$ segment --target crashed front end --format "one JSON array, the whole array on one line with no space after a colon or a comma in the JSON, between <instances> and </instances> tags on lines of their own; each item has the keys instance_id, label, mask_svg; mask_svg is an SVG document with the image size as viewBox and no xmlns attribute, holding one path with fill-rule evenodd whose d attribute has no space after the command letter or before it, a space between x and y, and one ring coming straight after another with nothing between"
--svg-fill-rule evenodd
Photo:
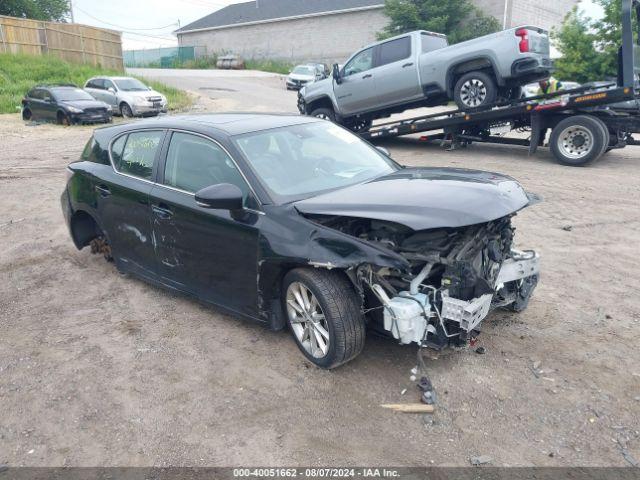
<instances>
[{"instance_id":1,"label":"crashed front end","mask_svg":"<svg viewBox=\"0 0 640 480\"><path fill-rule=\"evenodd\" d=\"M510 220L516 214L510 214L492 221L463 227L414 230L406 226L388 221L327 215L314 215L313 220L325 226L397 254L407 260L407 269L383 267L368 263L358 265L352 273L363 297L363 305L371 327L385 331L403 344L413 343L439 349L451 345L461 345L477 334L481 323L491 310L502 307L518 312L526 308L539 277L539 256L536 252L516 250L513 245L514 231Z\"/></svg>"}]
</instances>

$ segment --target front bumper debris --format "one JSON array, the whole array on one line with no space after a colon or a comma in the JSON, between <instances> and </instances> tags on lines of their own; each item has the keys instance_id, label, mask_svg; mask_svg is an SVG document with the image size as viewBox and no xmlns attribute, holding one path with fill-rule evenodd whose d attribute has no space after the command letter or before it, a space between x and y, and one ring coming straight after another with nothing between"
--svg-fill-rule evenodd
<instances>
[{"instance_id":1,"label":"front bumper debris","mask_svg":"<svg viewBox=\"0 0 640 480\"><path fill-rule=\"evenodd\" d=\"M472 331L476 330L492 309L500 307L508 307L517 312L525 308L531 294L537 283L540 264L539 254L533 251L524 251L512 250L510 257L502 262L494 288L494 293L487 293L470 300L463 300L449 296L449 290L441 290L439 295L431 298L423 293L411 294L407 292L402 292L390 299L379 285L373 285L373 290L384 306L384 328L403 344L414 343L429 344L428 338L430 334L439 335L443 334L448 338L457 336L461 339L469 338ZM450 334L456 330L460 334ZM432 299L439 298L439 302Z\"/></svg>"}]
</instances>

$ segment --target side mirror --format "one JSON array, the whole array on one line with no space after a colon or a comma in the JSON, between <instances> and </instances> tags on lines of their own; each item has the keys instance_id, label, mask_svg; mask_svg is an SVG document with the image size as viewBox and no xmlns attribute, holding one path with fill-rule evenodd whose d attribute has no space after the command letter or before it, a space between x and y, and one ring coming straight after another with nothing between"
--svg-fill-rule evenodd
<instances>
[{"instance_id":1,"label":"side mirror","mask_svg":"<svg viewBox=\"0 0 640 480\"><path fill-rule=\"evenodd\" d=\"M336 62L336 64L333 64L333 69L332 74L337 84L341 84L342 83L342 79L340 75L340 71L339 66Z\"/></svg>"},{"instance_id":2,"label":"side mirror","mask_svg":"<svg viewBox=\"0 0 640 480\"><path fill-rule=\"evenodd\" d=\"M384 154L386 156L390 158L391 158L391 154L386 148L379 146L374 147L380 152Z\"/></svg>"},{"instance_id":3,"label":"side mirror","mask_svg":"<svg viewBox=\"0 0 640 480\"><path fill-rule=\"evenodd\" d=\"M111 87L110 87L107 89L110 93L115 94L116 92L115 88Z\"/></svg>"},{"instance_id":4,"label":"side mirror","mask_svg":"<svg viewBox=\"0 0 640 480\"><path fill-rule=\"evenodd\" d=\"M243 209L243 194L239 187L231 184L223 183L206 187L195 193L195 200L198 205L205 208L227 210L231 211Z\"/></svg>"}]
</instances>

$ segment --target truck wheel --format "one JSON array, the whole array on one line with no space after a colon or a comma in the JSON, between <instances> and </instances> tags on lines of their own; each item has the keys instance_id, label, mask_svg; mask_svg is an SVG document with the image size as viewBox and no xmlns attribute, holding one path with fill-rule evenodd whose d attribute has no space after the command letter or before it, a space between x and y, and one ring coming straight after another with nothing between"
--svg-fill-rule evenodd
<instances>
[{"instance_id":1,"label":"truck wheel","mask_svg":"<svg viewBox=\"0 0 640 480\"><path fill-rule=\"evenodd\" d=\"M284 278L282 293L282 309L298 346L307 359L319 367L326 369L334 368L355 358L363 349L365 336L365 325L360 306L360 300L356 292L342 272L303 268L290 271Z\"/></svg>"},{"instance_id":2,"label":"truck wheel","mask_svg":"<svg viewBox=\"0 0 640 480\"><path fill-rule=\"evenodd\" d=\"M454 89L454 100L460 109L474 109L481 108L494 103L497 99L498 89L494 80L489 74L481 71L470 72L462 76L457 82Z\"/></svg>"},{"instance_id":3,"label":"truck wheel","mask_svg":"<svg viewBox=\"0 0 640 480\"><path fill-rule=\"evenodd\" d=\"M335 118L335 113L332 109L326 108L319 108L313 111L312 110L311 116L314 117L319 118L333 122L335 122L336 116Z\"/></svg>"},{"instance_id":4,"label":"truck wheel","mask_svg":"<svg viewBox=\"0 0 640 480\"><path fill-rule=\"evenodd\" d=\"M550 149L560 164L571 166L584 166L600 157L609 145L609 132L601 120L589 115L577 115L561 120L553 129L550 138Z\"/></svg>"}]
</instances>

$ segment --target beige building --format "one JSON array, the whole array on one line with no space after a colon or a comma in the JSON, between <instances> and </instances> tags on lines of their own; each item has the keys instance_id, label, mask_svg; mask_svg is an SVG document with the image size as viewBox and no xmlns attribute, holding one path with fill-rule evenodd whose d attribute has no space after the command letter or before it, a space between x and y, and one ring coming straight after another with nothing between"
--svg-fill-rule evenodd
<instances>
[{"instance_id":1,"label":"beige building","mask_svg":"<svg viewBox=\"0 0 640 480\"><path fill-rule=\"evenodd\" d=\"M208 53L235 53L247 58L267 58L297 61L342 62L357 49L375 40L377 32L381 31L388 22L388 18L384 15L384 0L257 0L228 6L179 29L175 32L180 46L205 46ZM539 26L548 29L558 24L578 0L474 0L475 4L485 12L494 16L508 27L527 24Z\"/></svg>"}]
</instances>

